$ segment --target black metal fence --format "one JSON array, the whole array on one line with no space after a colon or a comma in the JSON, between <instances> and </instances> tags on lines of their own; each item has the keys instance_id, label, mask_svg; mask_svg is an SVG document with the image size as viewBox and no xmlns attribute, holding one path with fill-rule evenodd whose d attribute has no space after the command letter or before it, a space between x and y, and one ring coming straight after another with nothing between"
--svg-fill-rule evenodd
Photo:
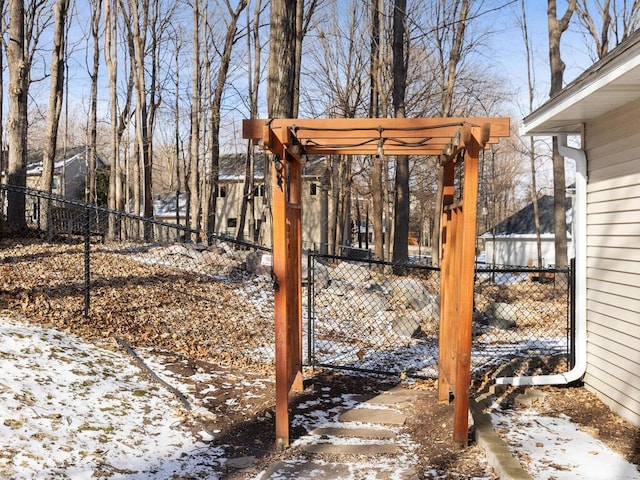
<instances>
[{"instance_id":1,"label":"black metal fence","mask_svg":"<svg viewBox=\"0 0 640 480\"><path fill-rule=\"evenodd\" d=\"M260 260L268 249L217 235L208 235L188 227L135 216L49 195L33 190L0 185L0 310L8 310L32 321L70 331L86 337L119 337L137 346L162 349L194 358L215 359L224 364L270 366L273 356L273 303L270 273ZM7 194L22 195L25 205L25 227L18 230L7 221Z\"/></svg>"},{"instance_id":2,"label":"black metal fence","mask_svg":"<svg viewBox=\"0 0 640 480\"><path fill-rule=\"evenodd\" d=\"M273 291L270 262L262 258L270 253L266 248L215 235L207 235L183 225L161 222L48 195L37 191L0 185L0 309L24 316L30 320L90 337L120 337L136 346L162 349L195 358L213 359L224 364L271 368L274 354ZM404 275L393 275L398 266L363 258L348 258L310 253L303 258L303 282L307 288L303 295L304 359L308 365L430 377L435 377L438 345L440 269L411 262L402 268ZM472 363L476 373L514 358L567 357L570 353L570 276L568 271L520 269L500 270L477 268L476 275ZM26 229L12 233L14 226L7 223L7 191L24 199Z\"/></svg>"},{"instance_id":3,"label":"black metal fence","mask_svg":"<svg viewBox=\"0 0 640 480\"><path fill-rule=\"evenodd\" d=\"M440 274L439 268L413 264L402 266L406 275L398 276L391 272L399 266L393 264L368 260L353 260L314 253L309 259L310 284L307 319L310 359L312 365L434 378L437 374ZM570 275L568 270L540 269L500 269L480 267L476 269L472 353L472 368L478 373L516 358L570 357ZM530 373L546 373L543 361L539 371ZM556 368L556 362L549 362L547 368Z\"/></svg>"}]
</instances>

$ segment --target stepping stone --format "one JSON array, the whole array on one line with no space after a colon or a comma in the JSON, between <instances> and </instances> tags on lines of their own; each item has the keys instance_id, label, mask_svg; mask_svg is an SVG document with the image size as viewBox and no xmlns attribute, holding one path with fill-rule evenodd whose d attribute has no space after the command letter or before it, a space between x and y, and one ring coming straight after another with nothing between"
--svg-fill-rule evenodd
<instances>
[{"instance_id":1,"label":"stepping stone","mask_svg":"<svg viewBox=\"0 0 640 480\"><path fill-rule=\"evenodd\" d=\"M396 395L407 396L417 398L435 398L435 395L432 391L415 389L411 389L400 386L396 386L382 393L388 395Z\"/></svg>"},{"instance_id":2,"label":"stepping stone","mask_svg":"<svg viewBox=\"0 0 640 480\"><path fill-rule=\"evenodd\" d=\"M317 444L309 444L302 446L303 450L310 453L322 454L345 455L393 455L401 453L401 449L395 444L342 444L321 443Z\"/></svg>"},{"instance_id":3,"label":"stepping stone","mask_svg":"<svg viewBox=\"0 0 640 480\"><path fill-rule=\"evenodd\" d=\"M380 424L403 426L406 421L406 416L398 411L386 409L355 408L355 409L347 410L339 415L339 421L346 422L358 422Z\"/></svg>"},{"instance_id":4,"label":"stepping stone","mask_svg":"<svg viewBox=\"0 0 640 480\"><path fill-rule=\"evenodd\" d=\"M256 463L256 456L244 456L246 457L231 458L226 460L225 466L228 468L240 470L245 469L251 466Z\"/></svg>"},{"instance_id":5,"label":"stepping stone","mask_svg":"<svg viewBox=\"0 0 640 480\"><path fill-rule=\"evenodd\" d=\"M380 405L394 405L415 400L417 397L401 394L387 394L385 393L372 398L366 401L366 403Z\"/></svg>"},{"instance_id":6,"label":"stepping stone","mask_svg":"<svg viewBox=\"0 0 640 480\"><path fill-rule=\"evenodd\" d=\"M357 438L380 439L392 439L396 436L394 432L389 430L383 429L359 428L326 427L319 427L310 432L313 435Z\"/></svg>"},{"instance_id":7,"label":"stepping stone","mask_svg":"<svg viewBox=\"0 0 640 480\"><path fill-rule=\"evenodd\" d=\"M280 461L273 464L260 478L260 480L278 479L279 480L303 480L326 479L324 480L349 478L350 472L348 465L342 464L318 462L301 460L302 461Z\"/></svg>"}]
</instances>

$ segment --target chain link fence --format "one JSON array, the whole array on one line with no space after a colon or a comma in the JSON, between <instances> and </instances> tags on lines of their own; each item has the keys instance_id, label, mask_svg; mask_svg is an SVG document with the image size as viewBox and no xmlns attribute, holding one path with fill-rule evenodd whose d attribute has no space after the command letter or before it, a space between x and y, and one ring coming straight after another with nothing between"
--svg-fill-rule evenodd
<instances>
[{"instance_id":1,"label":"chain link fence","mask_svg":"<svg viewBox=\"0 0 640 480\"><path fill-rule=\"evenodd\" d=\"M362 259L358 261L314 253L310 258L311 284L308 315L310 363L319 366L435 378L437 371L439 316L440 269L425 265L409 264L401 266L404 275L393 275L399 265ZM570 274L565 270L477 268L476 272L472 352L472 367L475 373L480 374L490 368L518 358L568 357L570 348ZM550 373L543 367L532 373Z\"/></svg>"},{"instance_id":2,"label":"chain link fence","mask_svg":"<svg viewBox=\"0 0 640 480\"><path fill-rule=\"evenodd\" d=\"M33 190L0 185L0 309L34 322L72 332L88 338L120 338L135 346L156 348L195 358L214 359L223 364L272 368L274 352L273 337L273 299L270 272L261 263L261 258L267 249L228 238L211 235L184 226L151 220L49 195ZM7 194L9 190L14 197L21 194L25 204L25 228L18 230L7 221Z\"/></svg>"},{"instance_id":3,"label":"chain link fence","mask_svg":"<svg viewBox=\"0 0 640 480\"><path fill-rule=\"evenodd\" d=\"M137 347L150 347L230 365L272 369L274 354L273 291L270 262L262 260L268 249L217 235L207 235L186 226L151 220L25 189L0 185L0 309L36 322L92 338L119 337ZM440 269L416 262L400 266L368 259L366 255L341 257L311 253L303 257L303 329L304 361L310 365L436 378L438 345ZM472 361L475 373L516 358L568 357L570 353L570 272L557 270L477 268L476 274ZM7 220L7 192L25 202L25 228L17 232ZM549 373L543 369L532 373Z\"/></svg>"}]
</instances>

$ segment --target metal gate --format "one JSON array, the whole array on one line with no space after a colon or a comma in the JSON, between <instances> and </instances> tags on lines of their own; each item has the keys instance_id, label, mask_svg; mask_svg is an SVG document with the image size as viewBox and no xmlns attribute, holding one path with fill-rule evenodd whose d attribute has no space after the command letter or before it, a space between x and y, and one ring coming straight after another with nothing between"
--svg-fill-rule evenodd
<instances>
[{"instance_id":1,"label":"metal gate","mask_svg":"<svg viewBox=\"0 0 640 480\"><path fill-rule=\"evenodd\" d=\"M313 366L426 378L437 378L439 315L440 268L428 266L425 261L406 264L405 276L393 275L393 264L364 258L352 258L310 253L306 264L307 274L302 276L307 286L306 331L307 363ZM530 359L562 358L569 362L571 347L571 271L552 269L496 268L477 266L475 270L472 369L475 374L517 358ZM545 362L536 362L539 374L552 373L545 370Z\"/></svg>"}]
</instances>

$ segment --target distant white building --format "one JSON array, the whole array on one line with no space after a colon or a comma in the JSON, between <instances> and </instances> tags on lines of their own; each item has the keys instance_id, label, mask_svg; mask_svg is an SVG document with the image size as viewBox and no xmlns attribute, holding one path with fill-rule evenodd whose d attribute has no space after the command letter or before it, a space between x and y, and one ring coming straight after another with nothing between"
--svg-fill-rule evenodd
<instances>
[{"instance_id":1,"label":"distant white building","mask_svg":"<svg viewBox=\"0 0 640 480\"><path fill-rule=\"evenodd\" d=\"M508 266L537 266L537 240L535 224L533 202L516 213L482 234L480 238L484 241L486 262L493 265ZM555 264L555 240L553 214L553 197L546 195L538 199L542 261L540 268ZM571 201L568 197L567 225L568 249L572 252L571 235Z\"/></svg>"}]
</instances>

